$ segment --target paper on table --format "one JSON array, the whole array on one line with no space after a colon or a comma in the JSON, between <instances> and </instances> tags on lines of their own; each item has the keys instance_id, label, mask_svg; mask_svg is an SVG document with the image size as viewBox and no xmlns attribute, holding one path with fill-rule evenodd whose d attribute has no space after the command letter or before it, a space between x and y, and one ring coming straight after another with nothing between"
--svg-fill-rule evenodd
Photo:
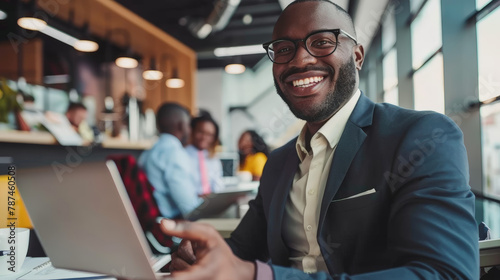
<instances>
[{"instance_id":1,"label":"paper on table","mask_svg":"<svg viewBox=\"0 0 500 280\"><path fill-rule=\"evenodd\" d=\"M33 258L30 260L37 260L38 265L34 267L27 273L16 279L21 280L38 280L49 279L53 280L62 279L88 279L86 280L95 279L102 279L100 280L108 279L114 279L116 278L111 278L105 275L71 270L64 269L54 268L48 258ZM38 259L43 259L43 263L42 261ZM28 261L28 259L24 262Z\"/></svg>"}]
</instances>

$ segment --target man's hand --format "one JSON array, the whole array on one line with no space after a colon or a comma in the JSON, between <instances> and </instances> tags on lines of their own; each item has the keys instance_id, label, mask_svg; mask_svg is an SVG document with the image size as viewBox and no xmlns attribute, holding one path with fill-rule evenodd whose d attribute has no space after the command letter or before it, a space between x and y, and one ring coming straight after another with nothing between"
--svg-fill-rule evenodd
<instances>
[{"instance_id":1,"label":"man's hand","mask_svg":"<svg viewBox=\"0 0 500 280\"><path fill-rule=\"evenodd\" d=\"M184 239L180 246L179 250L176 254L172 256L174 268L172 275L176 280L203 279L211 279L232 280L236 279L247 280L253 280L255 276L255 264L251 262L242 260L235 256L227 244L214 228L209 225L199 223L181 222L175 222L171 220L163 219L161 222L161 227L163 232L169 235L179 237Z\"/></svg>"},{"instance_id":2,"label":"man's hand","mask_svg":"<svg viewBox=\"0 0 500 280\"><path fill-rule=\"evenodd\" d=\"M176 252L172 254L172 260L170 266L170 272L177 271L187 270L190 266L196 262L196 257L194 251L193 246L190 240L183 239L180 244Z\"/></svg>"}]
</instances>

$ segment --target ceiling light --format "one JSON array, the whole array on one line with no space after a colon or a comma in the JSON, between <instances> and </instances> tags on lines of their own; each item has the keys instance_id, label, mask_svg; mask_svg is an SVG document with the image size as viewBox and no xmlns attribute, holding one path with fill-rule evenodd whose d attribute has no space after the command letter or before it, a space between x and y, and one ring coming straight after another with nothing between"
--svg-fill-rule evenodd
<instances>
[{"instance_id":1,"label":"ceiling light","mask_svg":"<svg viewBox=\"0 0 500 280\"><path fill-rule=\"evenodd\" d=\"M242 19L242 22L246 25L248 25L252 23L253 19L251 15L249 14L245 14Z\"/></svg>"},{"instance_id":2,"label":"ceiling light","mask_svg":"<svg viewBox=\"0 0 500 280\"><path fill-rule=\"evenodd\" d=\"M0 20L3 20L7 18L7 14L2 10L0 10Z\"/></svg>"},{"instance_id":3,"label":"ceiling light","mask_svg":"<svg viewBox=\"0 0 500 280\"><path fill-rule=\"evenodd\" d=\"M212 25L205 23L197 32L196 34L199 39L203 39L207 37L212 31Z\"/></svg>"},{"instance_id":4,"label":"ceiling light","mask_svg":"<svg viewBox=\"0 0 500 280\"><path fill-rule=\"evenodd\" d=\"M185 83L184 80L179 78L177 69L175 68L174 68L172 77L168 79L167 78L166 85L169 88L180 88L184 87Z\"/></svg>"},{"instance_id":5,"label":"ceiling light","mask_svg":"<svg viewBox=\"0 0 500 280\"><path fill-rule=\"evenodd\" d=\"M183 80L179 78L171 78L166 81L166 86L169 88L180 88L184 87L185 83L184 80Z\"/></svg>"},{"instance_id":6,"label":"ceiling light","mask_svg":"<svg viewBox=\"0 0 500 280\"><path fill-rule=\"evenodd\" d=\"M30 30L39 31L42 33L69 45L75 48L76 50L84 52L94 52L98 50L99 46L96 42L88 40L80 40L57 29L50 26L43 20L37 18L31 17L23 17L19 18L17 22L20 27Z\"/></svg>"},{"instance_id":7,"label":"ceiling light","mask_svg":"<svg viewBox=\"0 0 500 280\"><path fill-rule=\"evenodd\" d=\"M143 72L143 78L147 80L160 80L163 78L163 74L161 71L155 70L147 70Z\"/></svg>"},{"instance_id":8,"label":"ceiling light","mask_svg":"<svg viewBox=\"0 0 500 280\"><path fill-rule=\"evenodd\" d=\"M160 80L163 78L163 74L162 72L157 70L155 59L152 57L150 60L150 66L149 70L144 71L142 76L143 76L144 79L149 80Z\"/></svg>"},{"instance_id":9,"label":"ceiling light","mask_svg":"<svg viewBox=\"0 0 500 280\"><path fill-rule=\"evenodd\" d=\"M265 51L262 45L248 45L246 46L231 47L221 48L216 48L214 51L214 55L218 57L231 56L243 55L256 54L265 53Z\"/></svg>"},{"instance_id":10,"label":"ceiling light","mask_svg":"<svg viewBox=\"0 0 500 280\"><path fill-rule=\"evenodd\" d=\"M135 59L131 57L121 56L123 57L118 57L115 61L115 63L118 67L130 69L132 68L136 68L138 65L138 61Z\"/></svg>"},{"instance_id":11,"label":"ceiling light","mask_svg":"<svg viewBox=\"0 0 500 280\"><path fill-rule=\"evenodd\" d=\"M47 24L44 20L32 17L20 17L17 22L19 26L25 29L37 31L40 31L46 28Z\"/></svg>"},{"instance_id":12,"label":"ceiling light","mask_svg":"<svg viewBox=\"0 0 500 280\"><path fill-rule=\"evenodd\" d=\"M229 64L225 66L225 69L226 73L231 74L240 74L244 72L245 72L246 68L244 65L240 64Z\"/></svg>"},{"instance_id":13,"label":"ceiling light","mask_svg":"<svg viewBox=\"0 0 500 280\"><path fill-rule=\"evenodd\" d=\"M89 40L77 40L73 46L76 50L83 52L94 52L98 50L99 46L96 42Z\"/></svg>"}]
</instances>

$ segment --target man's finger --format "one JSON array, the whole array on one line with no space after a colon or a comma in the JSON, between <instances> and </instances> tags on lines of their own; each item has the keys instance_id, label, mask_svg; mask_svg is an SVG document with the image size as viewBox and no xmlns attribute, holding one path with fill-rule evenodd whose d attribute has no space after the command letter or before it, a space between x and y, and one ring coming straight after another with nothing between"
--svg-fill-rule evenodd
<instances>
[{"instance_id":1,"label":"man's finger","mask_svg":"<svg viewBox=\"0 0 500 280\"><path fill-rule=\"evenodd\" d=\"M170 264L170 270L171 272L176 271L180 271L188 269L192 266L184 260L180 258L174 258L172 255L172 260Z\"/></svg>"},{"instance_id":2,"label":"man's finger","mask_svg":"<svg viewBox=\"0 0 500 280\"><path fill-rule=\"evenodd\" d=\"M194 253L192 244L190 240L184 239L179 246L177 252L177 256L185 261L189 264L193 264L196 260L196 257Z\"/></svg>"},{"instance_id":3,"label":"man's finger","mask_svg":"<svg viewBox=\"0 0 500 280\"><path fill-rule=\"evenodd\" d=\"M200 223L184 222L176 222L172 220L166 219L161 220L161 227L163 232L169 235L191 240L205 242L209 240L213 240L215 238L221 238L213 227L209 225Z\"/></svg>"}]
</instances>

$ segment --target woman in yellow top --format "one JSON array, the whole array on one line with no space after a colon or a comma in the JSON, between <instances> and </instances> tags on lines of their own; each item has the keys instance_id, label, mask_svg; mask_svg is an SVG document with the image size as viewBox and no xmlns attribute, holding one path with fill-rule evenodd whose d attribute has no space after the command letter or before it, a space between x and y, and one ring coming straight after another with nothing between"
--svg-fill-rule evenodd
<instances>
[{"instance_id":1,"label":"woman in yellow top","mask_svg":"<svg viewBox=\"0 0 500 280\"><path fill-rule=\"evenodd\" d=\"M253 130L246 130L240 137L238 142L238 146L240 157L240 171L249 171L252 175L252 180L256 181L261 179L260 178L269 153L269 150L267 146L262 137L261 137Z\"/></svg>"}]
</instances>

